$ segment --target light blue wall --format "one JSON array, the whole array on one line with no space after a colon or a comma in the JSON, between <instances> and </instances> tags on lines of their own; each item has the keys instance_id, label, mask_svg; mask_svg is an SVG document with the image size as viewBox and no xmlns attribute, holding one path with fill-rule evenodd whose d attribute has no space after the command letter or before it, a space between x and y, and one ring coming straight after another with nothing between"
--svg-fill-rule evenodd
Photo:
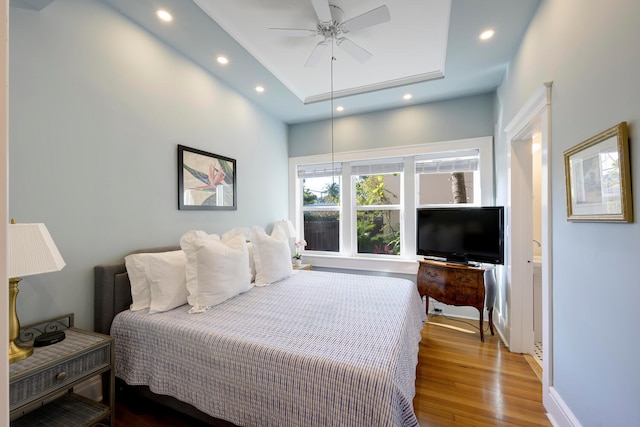
<instances>
[{"instance_id":1,"label":"light blue wall","mask_svg":"<svg viewBox=\"0 0 640 427\"><path fill-rule=\"evenodd\" d=\"M75 312L78 326L90 328L93 324L93 266L117 260L132 249L177 243L182 233L193 228L221 233L235 226L264 225L287 216L287 126L267 114L122 16L95 0L57 0L40 12L10 8L10 79L9 214L21 222L45 222L67 264L61 272L25 277L20 286L18 310L22 325L69 312ZM237 211L214 212L178 211L177 206L177 145L181 144L237 159Z\"/></svg>"},{"instance_id":2,"label":"light blue wall","mask_svg":"<svg viewBox=\"0 0 640 427\"><path fill-rule=\"evenodd\" d=\"M342 117L336 116L334 123L334 152L344 152L437 142L493 135L494 98L492 94L479 95L373 113ZM291 125L289 132L289 152L291 157L331 153L331 121L319 121L310 123Z\"/></svg>"},{"instance_id":3,"label":"light blue wall","mask_svg":"<svg viewBox=\"0 0 640 427\"><path fill-rule=\"evenodd\" d=\"M638 283L640 275L640 224L576 223L566 221L565 185L563 151L622 121L628 121L630 135L633 197L635 201L636 218L640 218L640 167L640 150L637 143L640 120L640 52L638 48L640 4L637 0L547 0L542 3L499 91L502 123L507 124L539 86L546 81L553 81L551 112L551 154L553 282L552 298L553 316L553 372L552 385L583 426L640 426L640 372L638 368L640 311L640 287ZM497 159L498 174L506 172L506 154ZM502 134L497 149L507 152Z\"/></svg>"}]
</instances>

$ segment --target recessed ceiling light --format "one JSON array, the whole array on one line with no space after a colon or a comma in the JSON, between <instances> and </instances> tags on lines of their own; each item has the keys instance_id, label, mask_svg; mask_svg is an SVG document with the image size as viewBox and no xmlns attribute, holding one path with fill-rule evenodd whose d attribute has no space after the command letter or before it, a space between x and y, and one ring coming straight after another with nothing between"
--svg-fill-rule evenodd
<instances>
[{"instance_id":1,"label":"recessed ceiling light","mask_svg":"<svg viewBox=\"0 0 640 427\"><path fill-rule=\"evenodd\" d=\"M480 40L488 40L492 38L495 34L495 30L491 29L488 29L484 31L479 35Z\"/></svg>"},{"instance_id":2,"label":"recessed ceiling light","mask_svg":"<svg viewBox=\"0 0 640 427\"><path fill-rule=\"evenodd\" d=\"M341 112L345 109L344 108L343 106L338 106L336 109L336 111Z\"/></svg>"},{"instance_id":3,"label":"recessed ceiling light","mask_svg":"<svg viewBox=\"0 0 640 427\"><path fill-rule=\"evenodd\" d=\"M412 98L412 95L410 94L405 94L403 97L403 99L408 100Z\"/></svg>"},{"instance_id":4,"label":"recessed ceiling light","mask_svg":"<svg viewBox=\"0 0 640 427\"><path fill-rule=\"evenodd\" d=\"M165 22L170 22L173 20L173 16L167 11L163 9L160 9L156 11L156 14L159 19Z\"/></svg>"},{"instance_id":5,"label":"recessed ceiling light","mask_svg":"<svg viewBox=\"0 0 640 427\"><path fill-rule=\"evenodd\" d=\"M257 92L261 93L265 91L264 87L260 86L256 86L255 89Z\"/></svg>"},{"instance_id":6,"label":"recessed ceiling light","mask_svg":"<svg viewBox=\"0 0 640 427\"><path fill-rule=\"evenodd\" d=\"M229 61L228 58L227 58L223 56L218 56L217 58L217 62L224 65L228 64Z\"/></svg>"}]
</instances>

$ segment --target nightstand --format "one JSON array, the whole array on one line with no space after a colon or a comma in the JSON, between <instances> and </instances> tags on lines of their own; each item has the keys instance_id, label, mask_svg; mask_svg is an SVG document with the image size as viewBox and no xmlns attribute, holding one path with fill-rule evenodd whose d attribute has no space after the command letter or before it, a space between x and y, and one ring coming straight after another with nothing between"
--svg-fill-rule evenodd
<instances>
[{"instance_id":1,"label":"nightstand","mask_svg":"<svg viewBox=\"0 0 640 427\"><path fill-rule=\"evenodd\" d=\"M43 331L64 330L65 340L48 346L35 348L32 356L10 365L10 415L12 427L41 426L91 426L100 422L108 422L113 427L115 420L113 406L115 402L115 379L113 367L114 355L114 340L111 336L83 330L73 327L73 313L62 318L49 321L22 329L21 338L27 344ZM97 375L102 375L103 404L72 393L73 387Z\"/></svg>"},{"instance_id":2,"label":"nightstand","mask_svg":"<svg viewBox=\"0 0 640 427\"><path fill-rule=\"evenodd\" d=\"M296 270L312 270L312 265L310 264L301 264L299 265L293 265L293 269Z\"/></svg>"}]
</instances>

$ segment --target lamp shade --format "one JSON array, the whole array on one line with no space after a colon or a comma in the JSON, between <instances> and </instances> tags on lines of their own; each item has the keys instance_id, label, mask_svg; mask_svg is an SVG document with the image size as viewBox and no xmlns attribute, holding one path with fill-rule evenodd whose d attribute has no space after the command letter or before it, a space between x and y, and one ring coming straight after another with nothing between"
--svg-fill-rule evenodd
<instances>
[{"instance_id":1,"label":"lamp shade","mask_svg":"<svg viewBox=\"0 0 640 427\"><path fill-rule=\"evenodd\" d=\"M290 220L282 220L276 222L274 227L282 229L288 238L294 237L298 234L293 224Z\"/></svg>"},{"instance_id":2,"label":"lamp shade","mask_svg":"<svg viewBox=\"0 0 640 427\"><path fill-rule=\"evenodd\" d=\"M19 224L9 224L8 233L9 277L13 278L61 270L66 265L51 236L44 223L21 223Z\"/></svg>"}]
</instances>

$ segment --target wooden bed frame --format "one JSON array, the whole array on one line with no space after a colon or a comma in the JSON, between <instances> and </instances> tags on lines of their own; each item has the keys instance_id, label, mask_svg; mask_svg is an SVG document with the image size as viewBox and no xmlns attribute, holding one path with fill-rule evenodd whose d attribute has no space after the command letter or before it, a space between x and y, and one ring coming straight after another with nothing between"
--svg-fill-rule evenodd
<instances>
[{"instance_id":1,"label":"wooden bed frame","mask_svg":"<svg viewBox=\"0 0 640 427\"><path fill-rule=\"evenodd\" d=\"M95 293L94 300L94 328L96 332L109 334L113 319L119 312L129 309L132 301L130 284L124 258L114 263L99 265L94 268L95 279L94 286ZM235 425L225 420L212 417L188 404L169 396L159 395L152 392L145 386L129 386L123 381L116 378L117 383L116 392L119 396L127 395L129 400L131 395L140 396L156 402L214 426L227 427L232 427ZM166 246L139 250L130 253L153 253L180 250L180 246Z\"/></svg>"}]
</instances>

